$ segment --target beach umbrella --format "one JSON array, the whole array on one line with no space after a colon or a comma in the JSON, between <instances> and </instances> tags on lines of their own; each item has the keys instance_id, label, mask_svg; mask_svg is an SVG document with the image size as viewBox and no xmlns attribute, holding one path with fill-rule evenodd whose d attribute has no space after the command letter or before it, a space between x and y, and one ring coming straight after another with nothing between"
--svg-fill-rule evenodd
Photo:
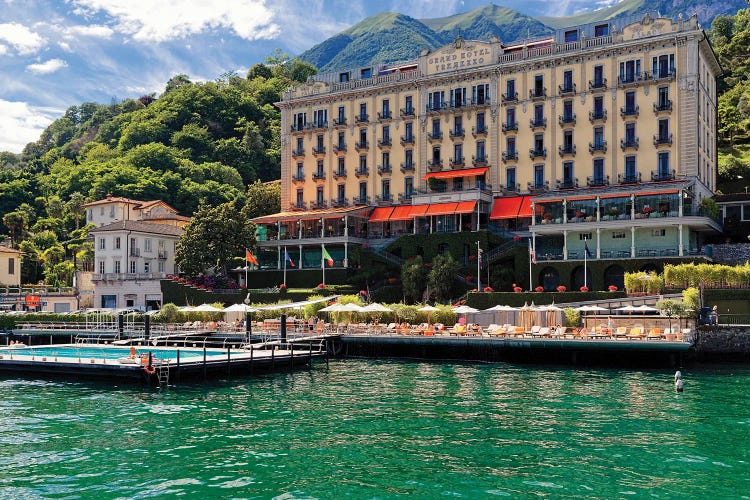
<instances>
[{"instance_id":1,"label":"beach umbrella","mask_svg":"<svg viewBox=\"0 0 750 500\"><path fill-rule=\"evenodd\" d=\"M224 310L220 308L218 308L212 305L203 303L199 306L196 307L192 310L195 312L223 312Z\"/></svg>"},{"instance_id":2,"label":"beach umbrella","mask_svg":"<svg viewBox=\"0 0 750 500\"><path fill-rule=\"evenodd\" d=\"M641 312L643 313L643 317L644 327L645 329L645 317L647 312L659 312L659 310L655 308L644 304L635 308L636 311Z\"/></svg>"},{"instance_id":3,"label":"beach umbrella","mask_svg":"<svg viewBox=\"0 0 750 500\"><path fill-rule=\"evenodd\" d=\"M582 312L593 312L608 311L608 309L600 307L601 306L591 305L585 305L577 308L575 310ZM596 316L594 316L594 327L596 327Z\"/></svg>"},{"instance_id":4,"label":"beach umbrella","mask_svg":"<svg viewBox=\"0 0 750 500\"><path fill-rule=\"evenodd\" d=\"M543 310L546 311L546 322L548 327L559 323L557 320L557 316L558 312L562 311L562 308L558 307L553 303L542 307Z\"/></svg>"},{"instance_id":5,"label":"beach umbrella","mask_svg":"<svg viewBox=\"0 0 750 500\"><path fill-rule=\"evenodd\" d=\"M466 323L466 315L469 313L475 313L479 312L479 310L469 306L465 305L462 305L457 307L453 308L454 312L458 314L463 314L464 316L464 323Z\"/></svg>"},{"instance_id":6,"label":"beach umbrella","mask_svg":"<svg viewBox=\"0 0 750 500\"><path fill-rule=\"evenodd\" d=\"M427 312L427 316L428 320L427 323L429 324L431 323L430 316L431 318L431 313L435 311L438 311L439 309L435 307L430 305L426 305L418 309L418 311L425 312Z\"/></svg>"},{"instance_id":7,"label":"beach umbrella","mask_svg":"<svg viewBox=\"0 0 750 500\"><path fill-rule=\"evenodd\" d=\"M508 323L509 313L512 311L517 311L519 309L511 306L503 305L496 305L490 308L484 310L487 312L501 312L505 313L505 322Z\"/></svg>"},{"instance_id":8,"label":"beach umbrella","mask_svg":"<svg viewBox=\"0 0 750 500\"><path fill-rule=\"evenodd\" d=\"M373 321L374 323L378 312L388 312L393 313L393 310L377 302L372 303L367 305L362 308L364 312L368 312L373 313Z\"/></svg>"}]
</instances>

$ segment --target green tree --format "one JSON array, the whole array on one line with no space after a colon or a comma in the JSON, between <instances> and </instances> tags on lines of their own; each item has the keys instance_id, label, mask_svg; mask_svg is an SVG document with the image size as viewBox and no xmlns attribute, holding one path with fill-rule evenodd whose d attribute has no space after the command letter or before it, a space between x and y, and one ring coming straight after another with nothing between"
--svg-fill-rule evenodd
<instances>
[{"instance_id":1,"label":"green tree","mask_svg":"<svg viewBox=\"0 0 750 500\"><path fill-rule=\"evenodd\" d=\"M67 211L73 218L75 226L75 230L79 230L80 226L80 222L81 218L85 215L85 198L82 194L78 192L73 192L65 207Z\"/></svg>"},{"instance_id":2,"label":"green tree","mask_svg":"<svg viewBox=\"0 0 750 500\"><path fill-rule=\"evenodd\" d=\"M401 270L401 279L404 298L406 302L421 302L422 297L425 287L425 275L422 257L419 255L403 263Z\"/></svg>"},{"instance_id":3,"label":"green tree","mask_svg":"<svg viewBox=\"0 0 750 500\"><path fill-rule=\"evenodd\" d=\"M246 199L245 205L242 209L242 216L249 220L262 216L280 212L281 208L281 186L279 181L268 182L264 183L257 181L247 186Z\"/></svg>"},{"instance_id":4,"label":"green tree","mask_svg":"<svg viewBox=\"0 0 750 500\"><path fill-rule=\"evenodd\" d=\"M428 275L428 284L432 292L434 292L438 301L443 302L449 299L452 286L459 268L458 264L453 258L451 254L447 253L438 255L432 260L432 267Z\"/></svg>"}]
</instances>

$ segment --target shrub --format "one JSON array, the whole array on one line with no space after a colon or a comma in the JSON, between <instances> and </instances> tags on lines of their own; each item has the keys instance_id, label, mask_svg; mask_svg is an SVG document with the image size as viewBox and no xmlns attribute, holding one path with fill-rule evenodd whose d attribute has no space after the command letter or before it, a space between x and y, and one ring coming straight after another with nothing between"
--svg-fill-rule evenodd
<instances>
[{"instance_id":1,"label":"shrub","mask_svg":"<svg viewBox=\"0 0 750 500\"><path fill-rule=\"evenodd\" d=\"M572 308L564 308L565 326L568 327L577 327L580 323L580 313Z\"/></svg>"}]
</instances>

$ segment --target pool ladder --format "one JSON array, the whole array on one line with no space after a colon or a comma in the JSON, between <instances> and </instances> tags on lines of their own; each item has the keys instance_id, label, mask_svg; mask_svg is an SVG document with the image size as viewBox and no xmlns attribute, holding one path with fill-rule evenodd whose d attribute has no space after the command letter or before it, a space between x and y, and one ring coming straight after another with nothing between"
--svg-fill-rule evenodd
<instances>
[{"instance_id":1,"label":"pool ladder","mask_svg":"<svg viewBox=\"0 0 750 500\"><path fill-rule=\"evenodd\" d=\"M169 365L159 365L155 367L158 380L160 388L169 384Z\"/></svg>"}]
</instances>

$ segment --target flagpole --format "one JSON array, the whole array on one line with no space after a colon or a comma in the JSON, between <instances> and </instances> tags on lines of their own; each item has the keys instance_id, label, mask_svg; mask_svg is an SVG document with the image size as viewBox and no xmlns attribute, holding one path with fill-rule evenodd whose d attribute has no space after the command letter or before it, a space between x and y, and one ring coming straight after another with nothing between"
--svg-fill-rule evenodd
<instances>
[{"instance_id":1,"label":"flagpole","mask_svg":"<svg viewBox=\"0 0 750 500\"><path fill-rule=\"evenodd\" d=\"M529 290L530 292L533 288L532 273L532 266L533 256L532 254L533 250L531 238L529 240Z\"/></svg>"},{"instance_id":2,"label":"flagpole","mask_svg":"<svg viewBox=\"0 0 750 500\"><path fill-rule=\"evenodd\" d=\"M321 248L322 250L321 255L322 275L322 283L325 287L325 270L324 253L325 249L324 244L321 244Z\"/></svg>"},{"instance_id":3,"label":"flagpole","mask_svg":"<svg viewBox=\"0 0 750 500\"><path fill-rule=\"evenodd\" d=\"M586 237L584 237L584 282L583 286L587 288L587 259L588 249L586 239Z\"/></svg>"},{"instance_id":4,"label":"flagpole","mask_svg":"<svg viewBox=\"0 0 750 500\"><path fill-rule=\"evenodd\" d=\"M287 255L288 255L287 251L287 247L285 247L284 263L283 282L283 283L286 287L286 280L287 262Z\"/></svg>"}]
</instances>

